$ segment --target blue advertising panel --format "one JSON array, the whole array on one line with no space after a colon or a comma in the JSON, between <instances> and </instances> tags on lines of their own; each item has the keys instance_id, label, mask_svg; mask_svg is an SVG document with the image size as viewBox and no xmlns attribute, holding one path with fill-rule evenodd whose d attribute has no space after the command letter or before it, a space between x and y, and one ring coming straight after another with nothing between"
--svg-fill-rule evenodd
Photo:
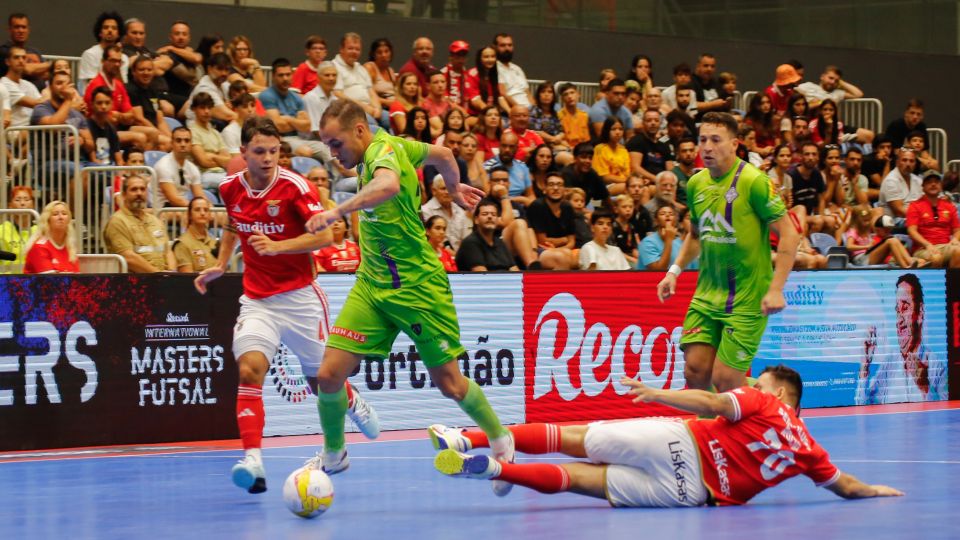
<instances>
[{"instance_id":1,"label":"blue advertising panel","mask_svg":"<svg viewBox=\"0 0 960 540\"><path fill-rule=\"evenodd\" d=\"M937 270L903 271L848 271L838 272L807 272L791 274L784 291L787 307L781 313L771 316L753 366L754 374L769 365L783 363L798 370L804 381L803 407L839 406L946 400L947 396L947 347L946 284L945 272Z\"/></svg>"}]
</instances>

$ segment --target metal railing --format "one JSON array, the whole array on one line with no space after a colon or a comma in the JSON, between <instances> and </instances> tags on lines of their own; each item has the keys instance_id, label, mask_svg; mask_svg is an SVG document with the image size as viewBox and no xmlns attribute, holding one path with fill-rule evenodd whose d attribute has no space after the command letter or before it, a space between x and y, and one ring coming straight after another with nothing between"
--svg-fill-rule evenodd
<instances>
[{"instance_id":1,"label":"metal railing","mask_svg":"<svg viewBox=\"0 0 960 540\"><path fill-rule=\"evenodd\" d=\"M839 118L846 124L852 126L869 129L876 134L883 133L883 108L880 100L873 98L859 98L857 99L847 99L841 102L839 106L840 112Z\"/></svg>"},{"instance_id":2,"label":"metal railing","mask_svg":"<svg viewBox=\"0 0 960 540\"><path fill-rule=\"evenodd\" d=\"M165 225L168 237L171 242L175 240L187 230L186 217L187 207L166 207L158 210L158 216ZM222 238L224 229L228 222L227 208L221 207L214 207L210 209L211 217L209 234L218 240ZM242 252L238 250L231 258L228 267L229 271L240 271L242 263Z\"/></svg>"},{"instance_id":3,"label":"metal railing","mask_svg":"<svg viewBox=\"0 0 960 540\"><path fill-rule=\"evenodd\" d=\"M53 200L65 200L73 209L75 201L82 200L83 186L80 177L80 141L78 130L70 125L10 127L0 133L0 147L9 148L9 152L0 152L0 174L8 173L4 178L6 186L23 185L33 189L38 209ZM2 189L0 193L0 207L6 207L9 189ZM78 211L74 210L75 218Z\"/></svg>"},{"instance_id":4,"label":"metal railing","mask_svg":"<svg viewBox=\"0 0 960 540\"><path fill-rule=\"evenodd\" d=\"M126 259L119 255L115 254L95 254L83 253L78 255L80 270L81 273L128 273L128 265Z\"/></svg>"},{"instance_id":5,"label":"metal railing","mask_svg":"<svg viewBox=\"0 0 960 540\"><path fill-rule=\"evenodd\" d=\"M39 221L39 213L33 209L0 209L0 223L12 221L19 216L27 216L31 217L31 222L25 226L17 226L15 230L9 231L4 226L0 231L0 250L11 252L17 255L17 261L0 261L0 274L10 274L21 273L24 262L26 242L31 234L33 226ZM25 236L22 231L28 232Z\"/></svg>"},{"instance_id":6,"label":"metal railing","mask_svg":"<svg viewBox=\"0 0 960 540\"><path fill-rule=\"evenodd\" d=\"M956 172L960 173L960 160L953 160L947 162L945 167L945 171L950 172Z\"/></svg>"},{"instance_id":7,"label":"metal railing","mask_svg":"<svg viewBox=\"0 0 960 540\"><path fill-rule=\"evenodd\" d=\"M155 170L148 166L97 166L85 167L81 170L88 185L88 192L80 204L82 219L77 220L81 251L88 254L99 254L106 253L106 248L102 232L114 211L114 184L116 177L130 171L149 175L149 184L152 193L157 183Z\"/></svg>"},{"instance_id":8,"label":"metal railing","mask_svg":"<svg viewBox=\"0 0 960 540\"><path fill-rule=\"evenodd\" d=\"M758 92L758 91L749 90L743 92L741 96L740 104L739 108L745 111L749 110L749 103Z\"/></svg>"},{"instance_id":9,"label":"metal railing","mask_svg":"<svg viewBox=\"0 0 960 540\"><path fill-rule=\"evenodd\" d=\"M941 128L927 128L928 137L929 151L934 158L938 160L938 162L942 164L947 162L948 142L947 132Z\"/></svg>"},{"instance_id":10,"label":"metal railing","mask_svg":"<svg viewBox=\"0 0 960 540\"><path fill-rule=\"evenodd\" d=\"M593 105L596 96L599 91L599 83L594 83L559 80L555 82L555 87L568 82L574 85L580 94L580 101L589 106ZM534 79L528 79L528 84L531 94L535 95L537 86L545 81L544 80Z\"/></svg>"}]
</instances>

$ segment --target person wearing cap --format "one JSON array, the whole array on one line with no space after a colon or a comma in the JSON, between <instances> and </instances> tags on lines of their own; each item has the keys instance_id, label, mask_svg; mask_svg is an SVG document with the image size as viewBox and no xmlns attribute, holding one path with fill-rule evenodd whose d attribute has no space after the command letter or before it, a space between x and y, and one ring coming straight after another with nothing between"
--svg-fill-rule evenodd
<instances>
[{"instance_id":1,"label":"person wearing cap","mask_svg":"<svg viewBox=\"0 0 960 540\"><path fill-rule=\"evenodd\" d=\"M805 96L811 109L817 108L823 100L830 99L838 105L845 99L853 99L862 98L864 94L861 89L842 78L842 71L836 65L827 65L821 75L819 84L812 82L805 82L796 86L795 91Z\"/></svg>"},{"instance_id":2,"label":"person wearing cap","mask_svg":"<svg viewBox=\"0 0 960 540\"><path fill-rule=\"evenodd\" d=\"M429 92L429 79L426 74L437 69L431 64L434 53L434 46L432 41L426 37L419 37L413 42L411 58L400 68L399 73L403 73L408 72L416 74L420 85L422 95L427 96Z\"/></svg>"},{"instance_id":3,"label":"person wearing cap","mask_svg":"<svg viewBox=\"0 0 960 540\"><path fill-rule=\"evenodd\" d=\"M933 267L940 268L946 267L953 268L960 268L960 220L956 206L948 199L942 197L942 177L939 172L928 170L924 175L922 181L923 196L910 204L907 210L906 219L907 231L913 241L915 257L930 260Z\"/></svg>"},{"instance_id":4,"label":"person wearing cap","mask_svg":"<svg viewBox=\"0 0 960 540\"><path fill-rule=\"evenodd\" d=\"M775 81L765 89L765 93L770 97L772 107L775 112L781 117L787 113L790 98L801 79L795 68L789 64L781 64L776 69Z\"/></svg>"},{"instance_id":5,"label":"person wearing cap","mask_svg":"<svg viewBox=\"0 0 960 540\"><path fill-rule=\"evenodd\" d=\"M884 215L893 217L898 225L902 225L910 204L923 196L922 183L921 178L913 173L916 162L916 154L913 149L904 147L897 154L896 165L884 179L881 185L878 204L884 209Z\"/></svg>"},{"instance_id":6,"label":"person wearing cap","mask_svg":"<svg viewBox=\"0 0 960 540\"><path fill-rule=\"evenodd\" d=\"M610 195L605 183L598 173L593 169L594 146L588 142L581 142L574 147L574 161L560 170L567 188L581 188L586 194L588 203L592 202L594 206L601 205L610 207Z\"/></svg>"},{"instance_id":7,"label":"person wearing cap","mask_svg":"<svg viewBox=\"0 0 960 540\"><path fill-rule=\"evenodd\" d=\"M465 109L468 104L465 91L466 71L466 62L469 51L469 44L463 40L456 40L451 43L449 47L449 62L440 70L446 77L446 97L453 103Z\"/></svg>"}]
</instances>

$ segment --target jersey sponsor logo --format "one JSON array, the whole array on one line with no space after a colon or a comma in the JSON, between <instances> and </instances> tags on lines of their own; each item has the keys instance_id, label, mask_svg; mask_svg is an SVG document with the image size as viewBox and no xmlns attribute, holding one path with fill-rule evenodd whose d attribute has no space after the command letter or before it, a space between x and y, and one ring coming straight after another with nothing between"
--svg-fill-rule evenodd
<instances>
[{"instance_id":1,"label":"jersey sponsor logo","mask_svg":"<svg viewBox=\"0 0 960 540\"><path fill-rule=\"evenodd\" d=\"M695 327L685 330L683 330L682 335L693 335L702 332L702 328L698 326L699 327Z\"/></svg>"},{"instance_id":2,"label":"jersey sponsor logo","mask_svg":"<svg viewBox=\"0 0 960 540\"><path fill-rule=\"evenodd\" d=\"M700 216L698 227L702 241L718 243L736 243L735 230L722 213L705 210Z\"/></svg>"},{"instance_id":3,"label":"jersey sponsor logo","mask_svg":"<svg viewBox=\"0 0 960 540\"><path fill-rule=\"evenodd\" d=\"M308 203L308 209L315 212L323 212L324 210L322 206L320 204L316 203Z\"/></svg>"},{"instance_id":4,"label":"jersey sponsor logo","mask_svg":"<svg viewBox=\"0 0 960 540\"><path fill-rule=\"evenodd\" d=\"M266 200L267 206L267 212L270 217L277 217L280 212L280 208L279 203L280 205L281 200Z\"/></svg>"},{"instance_id":5,"label":"jersey sponsor logo","mask_svg":"<svg viewBox=\"0 0 960 540\"><path fill-rule=\"evenodd\" d=\"M688 467L679 441L672 441L668 444L677 490L678 500L681 502L687 502L687 497L686 480L685 476Z\"/></svg>"},{"instance_id":6,"label":"jersey sponsor logo","mask_svg":"<svg viewBox=\"0 0 960 540\"><path fill-rule=\"evenodd\" d=\"M334 326L331 330L331 334L340 336L347 339L361 343L365 343L367 339L366 335L362 333L347 329L338 326Z\"/></svg>"},{"instance_id":7,"label":"jersey sponsor logo","mask_svg":"<svg viewBox=\"0 0 960 540\"><path fill-rule=\"evenodd\" d=\"M253 223L237 223L235 227L238 232L248 233L259 232L266 235L277 234L282 234L285 229L285 224L279 224L272 222L266 223L257 221Z\"/></svg>"},{"instance_id":8,"label":"jersey sponsor logo","mask_svg":"<svg viewBox=\"0 0 960 540\"><path fill-rule=\"evenodd\" d=\"M730 480L727 471L728 462L724 451L718 439L712 439L708 444L712 456L714 460L720 488L721 492L728 498L731 494Z\"/></svg>"},{"instance_id":9,"label":"jersey sponsor logo","mask_svg":"<svg viewBox=\"0 0 960 540\"><path fill-rule=\"evenodd\" d=\"M237 418L248 417L252 417L256 416L251 409L247 408L243 409L238 415L237 413Z\"/></svg>"}]
</instances>

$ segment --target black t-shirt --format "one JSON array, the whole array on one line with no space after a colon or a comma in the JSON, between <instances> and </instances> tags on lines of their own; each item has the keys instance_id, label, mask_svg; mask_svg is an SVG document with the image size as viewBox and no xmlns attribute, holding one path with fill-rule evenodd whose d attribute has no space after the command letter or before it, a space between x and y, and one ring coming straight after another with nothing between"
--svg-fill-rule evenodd
<instances>
[{"instance_id":1,"label":"black t-shirt","mask_svg":"<svg viewBox=\"0 0 960 540\"><path fill-rule=\"evenodd\" d=\"M538 233L544 233L549 238L562 238L576 233L575 218L575 212L572 206L566 201L560 201L560 215L556 217L543 197L534 201L527 210L527 220L531 228Z\"/></svg>"},{"instance_id":2,"label":"black t-shirt","mask_svg":"<svg viewBox=\"0 0 960 540\"><path fill-rule=\"evenodd\" d=\"M924 136L925 148L929 148L929 143L926 124L922 121L913 128L909 128L902 117L894 120L888 125L884 134L886 138L891 139L894 149L904 146L907 135L913 131L918 131L922 132Z\"/></svg>"},{"instance_id":3,"label":"black t-shirt","mask_svg":"<svg viewBox=\"0 0 960 540\"><path fill-rule=\"evenodd\" d=\"M433 180L439 172L433 165L428 165L424 167L423 172L424 183L427 189L428 195L431 191L430 188L432 185ZM460 177L460 183L465 184L470 184L467 165L465 161L459 158L455 158L458 166Z\"/></svg>"},{"instance_id":4,"label":"black t-shirt","mask_svg":"<svg viewBox=\"0 0 960 540\"><path fill-rule=\"evenodd\" d=\"M809 216L817 213L820 195L824 192L826 188L824 180L819 170L815 169L811 171L809 179L804 179L800 173L798 167L794 167L788 170L788 173L792 179L792 187L793 201L795 205L804 205Z\"/></svg>"},{"instance_id":5,"label":"black t-shirt","mask_svg":"<svg viewBox=\"0 0 960 540\"><path fill-rule=\"evenodd\" d=\"M587 221L584 215L580 214L575 215L575 247L579 248L593 239L593 235L591 226Z\"/></svg>"},{"instance_id":6,"label":"black t-shirt","mask_svg":"<svg viewBox=\"0 0 960 540\"><path fill-rule=\"evenodd\" d=\"M891 160L883 160L879 159L874 156L871 156L864 158L861 173L869 179L873 175L883 175L884 169L889 162L891 169L895 165L889 161ZM879 188L879 183L875 185ZM882 183L882 178L880 180Z\"/></svg>"},{"instance_id":7,"label":"black t-shirt","mask_svg":"<svg viewBox=\"0 0 960 540\"><path fill-rule=\"evenodd\" d=\"M173 61L173 65L165 72L164 76L170 93L174 95L186 97L190 95L192 91L192 86L178 77L174 72L177 66L182 65L190 69L196 68L193 64L187 63L184 59L172 52L166 53Z\"/></svg>"},{"instance_id":8,"label":"black t-shirt","mask_svg":"<svg viewBox=\"0 0 960 540\"><path fill-rule=\"evenodd\" d=\"M515 265L513 258L504 242L498 236L494 237L492 247L477 232L473 232L462 241L455 258L457 268L463 271L472 271L473 267L482 266L491 271L508 270Z\"/></svg>"},{"instance_id":9,"label":"black t-shirt","mask_svg":"<svg viewBox=\"0 0 960 540\"><path fill-rule=\"evenodd\" d=\"M649 232L653 230L653 220L651 215L644 205L639 204L635 204L634 214L630 221L632 227L642 240Z\"/></svg>"},{"instance_id":10,"label":"black t-shirt","mask_svg":"<svg viewBox=\"0 0 960 540\"><path fill-rule=\"evenodd\" d=\"M567 165L561 171L561 175L565 182L566 187L576 187L586 191L588 202L594 200L599 200L606 204L610 196L605 183L592 167L588 172L582 174L577 172L573 165Z\"/></svg>"},{"instance_id":11,"label":"black t-shirt","mask_svg":"<svg viewBox=\"0 0 960 540\"><path fill-rule=\"evenodd\" d=\"M672 161L673 157L668 145L658 140L650 140L644 133L640 133L629 140L626 145L628 152L642 154L642 159L641 166L648 172L655 175L665 170L667 161Z\"/></svg>"},{"instance_id":12,"label":"black t-shirt","mask_svg":"<svg viewBox=\"0 0 960 540\"><path fill-rule=\"evenodd\" d=\"M634 228L631 220L626 227L622 225L615 219L612 224L612 233L606 244L618 246L622 252L627 255L632 255L633 251L638 248L636 237L637 232Z\"/></svg>"},{"instance_id":13,"label":"black t-shirt","mask_svg":"<svg viewBox=\"0 0 960 540\"><path fill-rule=\"evenodd\" d=\"M97 122L90 120L87 124L94 142L94 153L97 160L100 164L108 164L115 165L114 159L116 154L120 149L118 136L115 128L109 123L102 127L97 124Z\"/></svg>"},{"instance_id":14,"label":"black t-shirt","mask_svg":"<svg viewBox=\"0 0 960 540\"><path fill-rule=\"evenodd\" d=\"M133 82L128 82L125 86L130 100L131 106L135 107L140 106L143 110L143 114L146 119L156 126L157 110L159 95L150 88L143 88Z\"/></svg>"}]
</instances>

